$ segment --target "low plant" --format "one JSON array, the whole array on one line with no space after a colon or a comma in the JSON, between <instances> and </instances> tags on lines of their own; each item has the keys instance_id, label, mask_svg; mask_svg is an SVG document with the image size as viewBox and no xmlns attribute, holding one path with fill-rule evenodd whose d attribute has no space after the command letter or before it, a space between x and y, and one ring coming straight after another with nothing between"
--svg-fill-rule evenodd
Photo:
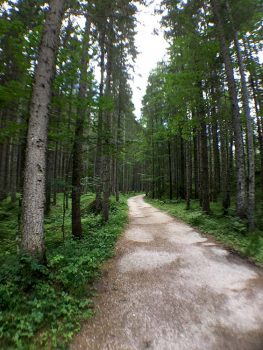
<instances>
[{"instance_id":1,"label":"low plant","mask_svg":"<svg viewBox=\"0 0 263 350\"><path fill-rule=\"evenodd\" d=\"M252 234L248 233L247 230L246 222L234 216L234 211L230 209L230 216L223 216L221 212L221 206L216 203L211 203L212 210L210 215L204 214L200 209L198 201L192 201L190 210L185 210L185 201L175 201L151 199L147 198L146 200L151 204L186 222L194 227L199 229L203 234L209 234L213 236L227 247L228 247L242 255L250 258L259 265L263 265L263 232L259 229Z\"/></svg>"},{"instance_id":2,"label":"low plant","mask_svg":"<svg viewBox=\"0 0 263 350\"><path fill-rule=\"evenodd\" d=\"M47 220L48 242L47 256L48 264L44 266L28 256L22 256L19 260L14 258L13 264L5 264L1 270L0 281L0 348L7 349L61 349L65 347L79 329L81 322L92 316L92 297L94 293L92 283L100 274L100 265L114 254L115 243L127 220L127 207L126 198L123 197L119 203L112 202L110 219L107 225L103 225L101 217L87 214L83 220L84 239L78 241L71 239L68 233L63 243L60 232L60 244L58 244L58 232L55 233L52 241L51 231L59 226L60 216L55 216L51 213ZM83 200L83 207L87 204Z\"/></svg>"}]
</instances>

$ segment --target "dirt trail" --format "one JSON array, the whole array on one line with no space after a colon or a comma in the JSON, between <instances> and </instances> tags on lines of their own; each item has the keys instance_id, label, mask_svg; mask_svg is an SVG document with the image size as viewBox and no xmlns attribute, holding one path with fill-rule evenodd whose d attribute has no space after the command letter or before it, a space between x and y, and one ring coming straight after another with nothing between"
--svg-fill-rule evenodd
<instances>
[{"instance_id":1,"label":"dirt trail","mask_svg":"<svg viewBox=\"0 0 263 350\"><path fill-rule=\"evenodd\" d=\"M71 349L100 350L133 350L137 349L174 350L263 350L263 272L203 237L186 224L178 221L145 203L141 195L129 199L130 221L124 235L118 243L116 257L105 266L104 276L97 286L99 291L96 302L96 316L84 325L82 331L74 340Z\"/></svg>"}]
</instances>

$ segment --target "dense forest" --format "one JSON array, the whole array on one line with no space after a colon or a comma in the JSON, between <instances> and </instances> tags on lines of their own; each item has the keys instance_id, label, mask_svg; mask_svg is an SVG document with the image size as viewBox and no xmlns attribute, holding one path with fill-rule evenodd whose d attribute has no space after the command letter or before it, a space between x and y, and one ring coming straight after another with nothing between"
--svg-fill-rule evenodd
<instances>
[{"instance_id":1,"label":"dense forest","mask_svg":"<svg viewBox=\"0 0 263 350\"><path fill-rule=\"evenodd\" d=\"M149 77L140 118L135 117L131 85L137 53L135 42L138 5L147 5L147 1L113 0L52 0L48 1L10 0L0 4L0 215L1 261L2 265L0 295L0 347L16 346L25 349L35 333L39 334L39 343L51 342L55 347L70 340L82 319L79 315L90 302L90 293L82 288L97 276L100 263L111 256L115 242L127 219L127 197L133 193L145 193L149 201L156 200L156 205L167 203L172 207L183 205L183 210L191 213L196 210L204 216L228 220L241 239L246 238L262 257L263 243L263 155L262 24L260 0L164 0L155 10L162 18L162 24L169 47L166 60L158 64ZM45 301L59 311L55 314L48 309ZM50 322L53 333L44 333ZM23 305L18 306L18 297Z\"/></svg>"},{"instance_id":2,"label":"dense forest","mask_svg":"<svg viewBox=\"0 0 263 350\"><path fill-rule=\"evenodd\" d=\"M149 156L151 150L153 157L148 160L150 164L148 172L152 178L151 195L160 198L166 193L171 200L174 196L185 199L189 209L191 198L199 199L204 213L210 213L210 201L217 201L221 195L224 215L228 214L232 196L234 196L236 213L238 217L247 219L249 231L255 230L255 187L262 194L263 187L262 134L262 68L259 62L261 19L260 13L254 1L223 2L223 7L218 1L204 2L193 1L184 5L164 0L166 7L163 23L170 45L168 63L160 63L149 79L148 89L144 99L143 124L148 142L145 147ZM164 148L166 156L164 160Z\"/></svg>"}]
</instances>

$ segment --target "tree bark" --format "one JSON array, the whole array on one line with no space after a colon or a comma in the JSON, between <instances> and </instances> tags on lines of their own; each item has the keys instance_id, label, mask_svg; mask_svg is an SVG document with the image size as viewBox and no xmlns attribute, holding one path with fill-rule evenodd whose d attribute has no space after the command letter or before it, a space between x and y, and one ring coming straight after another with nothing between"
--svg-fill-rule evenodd
<instances>
[{"instance_id":1,"label":"tree bark","mask_svg":"<svg viewBox=\"0 0 263 350\"><path fill-rule=\"evenodd\" d=\"M77 118L76 123L72 157L73 161L72 176L72 236L77 239L82 238L83 235L81 221L81 209L80 205L81 191L81 180L83 167L82 150L84 124L86 113L87 107L86 109L87 100L86 102L88 83L87 76L87 72L89 60L89 47L90 25L90 21L87 14L86 17L85 30L84 34L82 48L81 66L80 71L79 96L79 102L77 110Z\"/></svg>"},{"instance_id":2,"label":"tree bark","mask_svg":"<svg viewBox=\"0 0 263 350\"><path fill-rule=\"evenodd\" d=\"M221 15L220 5L218 0L211 0L211 2L215 18L215 21L217 28L218 35L221 47L221 51L224 61L227 80L232 111L233 121L234 134L235 138L235 144L236 178L236 212L239 217L242 218L246 217L246 201L245 178L245 169L244 154L242 133L241 120L239 109L236 85L234 77L234 73L230 55L228 47L225 36L223 22Z\"/></svg>"},{"instance_id":3,"label":"tree bark","mask_svg":"<svg viewBox=\"0 0 263 350\"><path fill-rule=\"evenodd\" d=\"M117 123L116 142L116 150L115 169L115 193L117 203L119 200L119 171L120 173L119 164L119 156L121 137L121 121L122 101L122 97L121 99L122 93L122 86L121 79L123 78L120 78L118 96L118 108Z\"/></svg>"},{"instance_id":4,"label":"tree bark","mask_svg":"<svg viewBox=\"0 0 263 350\"><path fill-rule=\"evenodd\" d=\"M103 130L102 132L103 122L103 114L102 107L100 104L99 109L98 115L97 138L96 158L95 161L95 190L96 194L95 205L96 211L97 213L101 212L102 208L102 200L101 196L102 188L101 174L102 150L102 136ZM101 105L104 92L104 82L105 60L105 32L101 32L100 45L101 52L100 57L100 75L99 96L100 103Z\"/></svg>"},{"instance_id":5,"label":"tree bark","mask_svg":"<svg viewBox=\"0 0 263 350\"><path fill-rule=\"evenodd\" d=\"M102 166L102 190L103 194L102 207L102 217L104 222L107 222L109 218L109 211L110 203L109 199L110 195L110 175L111 153L111 141L112 137L111 132L111 127L112 113L110 108L103 113L103 129ZM105 96L110 100L112 96L112 61L113 57L112 47L111 36L109 36L107 46L107 60L106 71L107 75L106 77ZM110 21L110 30L113 27L112 18Z\"/></svg>"},{"instance_id":6,"label":"tree bark","mask_svg":"<svg viewBox=\"0 0 263 350\"><path fill-rule=\"evenodd\" d=\"M252 91L255 109L256 114L257 126L258 138L260 154L261 172L261 180L262 194L263 192L263 127L261 121L261 105L259 100L258 102L259 96L258 89L257 78L253 69L251 69L248 65L248 70L250 74L250 83ZM249 42L243 39L243 44L245 49L245 53L247 61L249 60L253 61L253 59Z\"/></svg>"},{"instance_id":7,"label":"tree bark","mask_svg":"<svg viewBox=\"0 0 263 350\"><path fill-rule=\"evenodd\" d=\"M245 74L245 69L242 55L238 38L237 32L235 30L234 35L234 39L238 62L241 81L242 98L243 106L246 118L246 125L247 143L248 165L248 207L247 211L248 223L248 227L249 231L254 231L255 227L255 170L254 147L254 139L253 124L250 111L249 100L250 100L247 85Z\"/></svg>"},{"instance_id":8,"label":"tree bark","mask_svg":"<svg viewBox=\"0 0 263 350\"><path fill-rule=\"evenodd\" d=\"M208 159L207 138L206 124L202 121L201 124L200 128L201 150L201 183L202 191L201 189L202 199L202 208L205 213L209 214L210 212L210 205L209 200L210 202L209 193L209 176Z\"/></svg>"},{"instance_id":9,"label":"tree bark","mask_svg":"<svg viewBox=\"0 0 263 350\"><path fill-rule=\"evenodd\" d=\"M186 181L186 210L188 210L190 209L191 191L191 145L189 140L187 141L186 142Z\"/></svg>"},{"instance_id":10,"label":"tree bark","mask_svg":"<svg viewBox=\"0 0 263 350\"><path fill-rule=\"evenodd\" d=\"M232 26L233 33L234 37L234 41L237 57L241 82L241 87L243 107L245 113L246 119L246 131L248 163L248 204L247 211L248 223L248 227L249 231L254 231L255 227L255 170L254 147L254 143L253 124L250 111L249 100L250 100L247 85L245 73L245 69L237 32L233 21L231 9L228 0L226 3Z\"/></svg>"},{"instance_id":11,"label":"tree bark","mask_svg":"<svg viewBox=\"0 0 263 350\"><path fill-rule=\"evenodd\" d=\"M171 151L171 144L169 139L168 141L168 156L169 172L169 199L172 200L173 198L173 191L172 174L172 168Z\"/></svg>"},{"instance_id":12,"label":"tree bark","mask_svg":"<svg viewBox=\"0 0 263 350\"><path fill-rule=\"evenodd\" d=\"M44 218L45 196L46 162L47 134L49 107L51 99L52 80L54 76L56 56L65 1L63 0L51 0L49 9L44 26L39 55L38 63L36 69L31 102L30 115L28 129L23 193L22 212L22 236L21 247L23 252L36 257L41 261L45 260L44 227L43 229Z\"/></svg>"}]
</instances>

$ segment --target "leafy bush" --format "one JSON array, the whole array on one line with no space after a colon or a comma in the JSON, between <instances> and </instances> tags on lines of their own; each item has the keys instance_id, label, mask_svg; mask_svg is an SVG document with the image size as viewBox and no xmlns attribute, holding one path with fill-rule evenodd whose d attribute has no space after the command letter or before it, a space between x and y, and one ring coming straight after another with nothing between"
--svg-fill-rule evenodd
<instances>
[{"instance_id":1,"label":"leafy bush","mask_svg":"<svg viewBox=\"0 0 263 350\"><path fill-rule=\"evenodd\" d=\"M193 215L189 217L188 222L190 224L194 226L198 226L202 224L204 220L204 216L203 214L198 212L199 213L193 213Z\"/></svg>"},{"instance_id":2,"label":"leafy bush","mask_svg":"<svg viewBox=\"0 0 263 350\"><path fill-rule=\"evenodd\" d=\"M100 216L88 215L84 218L83 223L85 238L79 241L72 240L69 236L61 245L53 244L50 236L49 247L47 251L48 265L44 266L27 256L23 256L19 261L15 260L13 264L6 264L0 273L0 348L9 349L27 349L64 348L74 334L80 327L81 322L92 315L92 303L91 299L93 292L91 287L93 280L99 276L101 263L113 255L115 243L127 220L127 208L126 199L123 198L120 203L112 203L110 221L104 226ZM50 213L48 231L52 231L52 225L57 228L59 216L54 216ZM57 241L57 234L53 236ZM53 225L50 216L54 220Z\"/></svg>"}]
</instances>

